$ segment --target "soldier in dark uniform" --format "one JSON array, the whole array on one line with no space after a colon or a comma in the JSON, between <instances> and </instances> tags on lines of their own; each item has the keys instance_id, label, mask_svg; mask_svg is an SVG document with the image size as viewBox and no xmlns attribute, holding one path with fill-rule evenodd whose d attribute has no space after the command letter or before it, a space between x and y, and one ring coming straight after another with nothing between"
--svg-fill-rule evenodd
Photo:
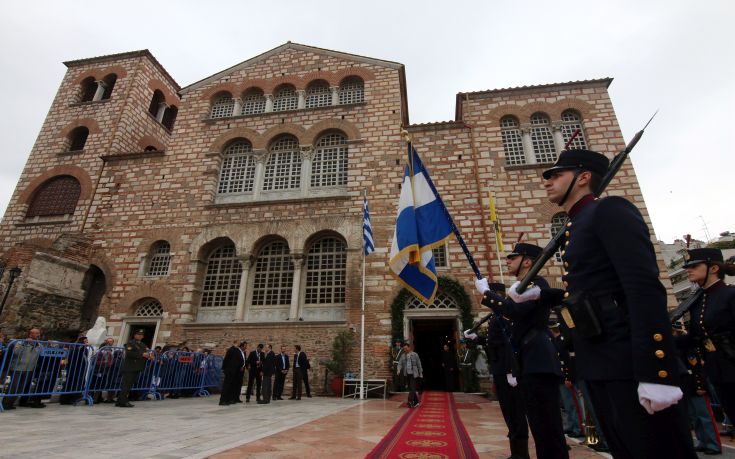
<instances>
[{"instance_id":1,"label":"soldier in dark uniform","mask_svg":"<svg viewBox=\"0 0 735 459\"><path fill-rule=\"evenodd\" d=\"M403 352L403 347L402 342L399 338L394 340L394 345L391 349L391 359L393 370L393 388L394 392L400 392L404 391L404 383L403 376L397 372L398 363Z\"/></svg>"},{"instance_id":2,"label":"soldier in dark uniform","mask_svg":"<svg viewBox=\"0 0 735 459\"><path fill-rule=\"evenodd\" d=\"M722 253L718 248L689 249L687 260L684 266L687 271L689 280L698 284L704 291L702 297L690 310L691 317L689 335L680 341L691 347L698 346L704 361L706 374L713 386L725 413L731 420L735 418L735 288L724 283L725 274L735 275L735 265L724 262Z\"/></svg>"},{"instance_id":3,"label":"soldier in dark uniform","mask_svg":"<svg viewBox=\"0 0 735 459\"><path fill-rule=\"evenodd\" d=\"M135 406L128 402L130 389L138 379L140 373L145 369L146 361L149 357L147 350L147 346L141 341L144 336L144 330L140 329L134 332L133 339L126 344L125 349L125 357L122 363L121 371L122 375L121 388L116 406L121 407L131 407Z\"/></svg>"},{"instance_id":4,"label":"soldier in dark uniform","mask_svg":"<svg viewBox=\"0 0 735 459\"><path fill-rule=\"evenodd\" d=\"M554 166L543 173L543 183L550 201L564 208L570 219L567 225L561 254L565 271L562 278L567 291L532 288L520 295L512 287L508 294L516 301L539 299L552 305L565 298L561 315L571 330L576 356L578 375L587 384L590 396L613 456L617 458L696 458L690 439L685 405L677 402L683 397L679 384L679 369L666 306L666 292L659 279L659 271L648 227L636 206L621 197L598 199L594 195L610 163L604 155L586 150L567 150L562 152Z\"/></svg>"},{"instance_id":5,"label":"soldier in dark uniform","mask_svg":"<svg viewBox=\"0 0 735 459\"><path fill-rule=\"evenodd\" d=\"M525 411L520 389L517 385L517 381L512 374L514 356L509 338L510 330L510 322L498 314L494 314L488 322L488 332L486 337L480 336L468 330L464 332L465 338L484 346L502 414L507 427L511 453L510 459L529 459L528 442L528 428ZM490 289L499 294L503 293L506 287L502 284L494 283L489 285Z\"/></svg>"},{"instance_id":6,"label":"soldier in dark uniform","mask_svg":"<svg viewBox=\"0 0 735 459\"><path fill-rule=\"evenodd\" d=\"M494 293L489 288L486 279L476 281L477 288L483 295L482 304L490 308L495 312L511 319L511 344L516 353L518 367L513 373L518 379L527 418L536 446L537 457L542 458L556 459L569 457L561 418L559 385L561 381L561 370L558 355L548 328L550 308L540 301L534 300L518 302ZM519 279L523 278L542 251L541 247L526 243L518 243L507 257L506 264L510 273ZM533 279L533 283L541 289L548 289L549 285L544 278L539 276Z\"/></svg>"},{"instance_id":7,"label":"soldier in dark uniform","mask_svg":"<svg viewBox=\"0 0 735 459\"><path fill-rule=\"evenodd\" d=\"M474 347L469 347L465 339L460 339L460 347L457 352L457 359L459 363L461 378L462 391L466 393L477 392L477 379L475 373L475 361L477 354Z\"/></svg>"}]
</instances>

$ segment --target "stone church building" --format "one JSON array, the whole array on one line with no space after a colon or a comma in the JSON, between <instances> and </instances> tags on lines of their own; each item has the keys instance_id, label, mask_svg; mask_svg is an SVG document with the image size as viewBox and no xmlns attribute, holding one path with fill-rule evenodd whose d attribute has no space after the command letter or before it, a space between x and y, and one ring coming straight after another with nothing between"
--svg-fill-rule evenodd
<instances>
[{"instance_id":1,"label":"stone church building","mask_svg":"<svg viewBox=\"0 0 735 459\"><path fill-rule=\"evenodd\" d=\"M565 216L546 200L540 177L577 127L583 132L572 143L614 156L625 145L607 89L613 80L605 79L458 93L454 121L410 125L405 70L403 64L289 42L182 88L148 50L64 62L67 71L35 143L0 226L0 259L4 266L0 294L7 295L0 318L2 332L16 337L32 326L41 327L45 337L64 337L88 329L99 315L107 318L108 332L120 344L129 338L132 327L144 327L149 345L172 343L223 350L235 339L288 345L301 344L310 357L319 388L334 335L341 330L360 331L362 288L362 193L367 192L377 252L367 256L365 287L366 377L386 377L389 372L388 349L393 336L413 340L429 368L443 342L456 343L463 328L483 313L473 286L473 274L455 240L434 251L442 285L434 304L427 305L403 291L386 269L406 155L399 131L405 126L481 270L500 281L495 237L488 211L488 193L494 194L507 248L523 233L525 241L544 245ZM632 165L627 163L607 193L626 196L649 218ZM541 273L558 285L563 267L553 259ZM358 372L359 344L350 355L349 371Z\"/></svg>"}]
</instances>

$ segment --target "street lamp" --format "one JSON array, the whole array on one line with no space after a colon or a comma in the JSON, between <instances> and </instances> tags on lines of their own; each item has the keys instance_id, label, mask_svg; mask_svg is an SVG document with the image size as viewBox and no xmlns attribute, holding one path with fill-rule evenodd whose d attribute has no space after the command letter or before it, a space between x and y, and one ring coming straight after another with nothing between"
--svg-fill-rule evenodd
<instances>
[{"instance_id":1,"label":"street lamp","mask_svg":"<svg viewBox=\"0 0 735 459\"><path fill-rule=\"evenodd\" d=\"M19 277L22 272L21 268L17 267L17 266L9 270L9 279L7 288L1 303L0 304L0 315L1 315L8 296L14 282L17 277ZM3 264L2 268L2 272L0 274L0 279L2 276L4 273L5 267Z\"/></svg>"}]
</instances>

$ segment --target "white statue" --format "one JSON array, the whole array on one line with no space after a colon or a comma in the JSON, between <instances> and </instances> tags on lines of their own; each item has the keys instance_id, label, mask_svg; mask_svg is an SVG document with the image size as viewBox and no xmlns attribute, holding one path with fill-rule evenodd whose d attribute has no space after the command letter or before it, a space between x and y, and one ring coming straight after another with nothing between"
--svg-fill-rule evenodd
<instances>
[{"instance_id":1,"label":"white statue","mask_svg":"<svg viewBox=\"0 0 735 459\"><path fill-rule=\"evenodd\" d=\"M100 315L96 321L93 327L86 332L86 336L89 344L93 346L95 349L100 347L103 344L107 337L106 323L106 319Z\"/></svg>"}]
</instances>

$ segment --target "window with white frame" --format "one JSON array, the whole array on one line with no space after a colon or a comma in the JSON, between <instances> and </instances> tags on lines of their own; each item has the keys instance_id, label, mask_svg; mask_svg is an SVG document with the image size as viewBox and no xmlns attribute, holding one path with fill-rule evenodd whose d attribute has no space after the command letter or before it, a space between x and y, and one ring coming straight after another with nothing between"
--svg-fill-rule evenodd
<instances>
[{"instance_id":1,"label":"window with white frame","mask_svg":"<svg viewBox=\"0 0 735 459\"><path fill-rule=\"evenodd\" d=\"M501 128L501 137L505 155L506 165L510 166L526 164L526 160L523 148L522 134L519 128L519 124L518 119L513 116L505 116L500 120Z\"/></svg>"},{"instance_id":2,"label":"window with white frame","mask_svg":"<svg viewBox=\"0 0 735 459\"><path fill-rule=\"evenodd\" d=\"M290 305L293 286L293 279L294 269L287 243L281 240L277 240L269 243L262 248L258 254L255 262L253 279L252 298L252 306L269 306Z\"/></svg>"},{"instance_id":3,"label":"window with white frame","mask_svg":"<svg viewBox=\"0 0 735 459\"><path fill-rule=\"evenodd\" d=\"M252 192L254 186L256 166L256 161L252 151L252 146L250 142L244 139L240 139L230 144L223 153L223 158L218 189L218 194L245 193Z\"/></svg>"},{"instance_id":4,"label":"window with white frame","mask_svg":"<svg viewBox=\"0 0 735 459\"><path fill-rule=\"evenodd\" d=\"M163 307L159 301L155 299L151 298L142 299L134 314L137 317L161 317L163 314Z\"/></svg>"},{"instance_id":5,"label":"window with white frame","mask_svg":"<svg viewBox=\"0 0 735 459\"><path fill-rule=\"evenodd\" d=\"M341 82L338 90L339 98L339 104L349 104L363 102L364 98L364 84L363 80L356 76L352 76L345 79Z\"/></svg>"},{"instance_id":6,"label":"window with white frame","mask_svg":"<svg viewBox=\"0 0 735 459\"><path fill-rule=\"evenodd\" d=\"M445 293L440 291L437 294L433 303L429 305L425 303L417 297L412 297L411 301L407 304L406 309L458 309L458 304L454 299Z\"/></svg>"},{"instance_id":7,"label":"window with white frame","mask_svg":"<svg viewBox=\"0 0 735 459\"><path fill-rule=\"evenodd\" d=\"M320 80L310 84L306 91L306 108L322 107L331 105L331 91L327 82L322 80Z\"/></svg>"},{"instance_id":8,"label":"window with white frame","mask_svg":"<svg viewBox=\"0 0 735 459\"><path fill-rule=\"evenodd\" d=\"M310 183L312 187L325 187L346 185L347 181L348 151L346 137L340 133L331 133L321 137L317 142L315 147L315 151L312 162Z\"/></svg>"},{"instance_id":9,"label":"window with white frame","mask_svg":"<svg viewBox=\"0 0 735 459\"><path fill-rule=\"evenodd\" d=\"M305 305L340 305L345 303L346 271L346 244L340 239L333 237L324 237L312 244L307 253L306 262Z\"/></svg>"},{"instance_id":10,"label":"window with white frame","mask_svg":"<svg viewBox=\"0 0 735 459\"><path fill-rule=\"evenodd\" d=\"M258 88L252 88L243 95L242 102L242 114L245 115L264 113L265 109L266 101L263 91Z\"/></svg>"},{"instance_id":11,"label":"window with white frame","mask_svg":"<svg viewBox=\"0 0 735 459\"><path fill-rule=\"evenodd\" d=\"M293 86L289 85L284 85L275 91L274 95L273 112L289 110L294 110L298 108L298 96Z\"/></svg>"},{"instance_id":12,"label":"window with white frame","mask_svg":"<svg viewBox=\"0 0 735 459\"><path fill-rule=\"evenodd\" d=\"M558 232L563 230L567 217L567 213L561 212L554 215L551 221L550 236L553 238ZM562 260L561 255L561 248L555 254L555 258L558 262Z\"/></svg>"},{"instance_id":13,"label":"window with white frame","mask_svg":"<svg viewBox=\"0 0 735 459\"><path fill-rule=\"evenodd\" d=\"M150 253L148 266L146 272L146 276L166 276L169 274L169 270L171 258L170 244L166 241L157 241L153 246Z\"/></svg>"},{"instance_id":14,"label":"window with white frame","mask_svg":"<svg viewBox=\"0 0 735 459\"><path fill-rule=\"evenodd\" d=\"M284 136L277 140L271 145L268 158L265 167L263 190L267 191L297 189L300 188L301 156L297 139L292 136Z\"/></svg>"},{"instance_id":15,"label":"window with white frame","mask_svg":"<svg viewBox=\"0 0 735 459\"><path fill-rule=\"evenodd\" d=\"M552 132L551 132L549 119L545 114L537 113L531 116L531 137L535 158L538 163L553 163L556 159L557 155Z\"/></svg>"},{"instance_id":16,"label":"window with white frame","mask_svg":"<svg viewBox=\"0 0 735 459\"><path fill-rule=\"evenodd\" d=\"M203 287L202 296L201 307L205 308L210 307L236 307L241 280L242 270L242 266L241 261L237 258L234 244L228 243L214 250L207 260L207 265Z\"/></svg>"},{"instance_id":17,"label":"window with white frame","mask_svg":"<svg viewBox=\"0 0 735 459\"><path fill-rule=\"evenodd\" d=\"M215 118L229 117L233 115L235 103L230 93L221 93L215 97L212 106L210 117Z\"/></svg>"},{"instance_id":18,"label":"window with white frame","mask_svg":"<svg viewBox=\"0 0 735 459\"><path fill-rule=\"evenodd\" d=\"M579 128L580 132L574 139L569 147L571 149L587 149L587 146L582 125L582 120L580 115L574 110L567 110L562 113L562 125L561 127L562 135L565 145L569 140L575 131Z\"/></svg>"}]
</instances>

